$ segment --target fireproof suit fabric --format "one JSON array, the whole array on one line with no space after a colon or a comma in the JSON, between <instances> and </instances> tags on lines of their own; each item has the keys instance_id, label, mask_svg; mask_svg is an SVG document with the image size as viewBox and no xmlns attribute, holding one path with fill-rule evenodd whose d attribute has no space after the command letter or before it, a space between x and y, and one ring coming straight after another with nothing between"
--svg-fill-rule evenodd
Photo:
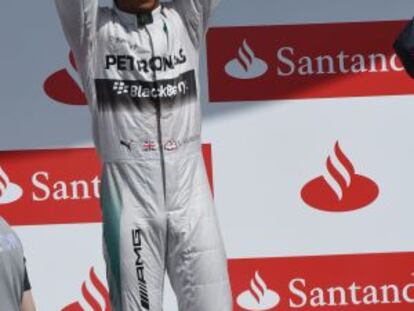
<instances>
[{"instance_id":1,"label":"fireproof suit fabric","mask_svg":"<svg viewBox=\"0 0 414 311\"><path fill-rule=\"evenodd\" d=\"M209 17L218 0L176 0L154 10L151 14L153 22L142 23L143 17L124 12L116 8L100 8L97 0L55 0L65 34L75 56L82 84L89 102L93 123L94 140L103 163L101 202L103 212L104 250L113 311L162 310L162 293L166 269L177 297L180 311L232 311L232 302L225 253L201 151L200 134L201 130L198 75L199 69L199 51Z\"/></svg>"},{"instance_id":2,"label":"fireproof suit fabric","mask_svg":"<svg viewBox=\"0 0 414 311\"><path fill-rule=\"evenodd\" d=\"M19 311L21 304L24 292L30 290L31 286L29 281L25 264L23 249L22 243L16 234L6 221L0 216L0 310L15 311Z\"/></svg>"}]
</instances>

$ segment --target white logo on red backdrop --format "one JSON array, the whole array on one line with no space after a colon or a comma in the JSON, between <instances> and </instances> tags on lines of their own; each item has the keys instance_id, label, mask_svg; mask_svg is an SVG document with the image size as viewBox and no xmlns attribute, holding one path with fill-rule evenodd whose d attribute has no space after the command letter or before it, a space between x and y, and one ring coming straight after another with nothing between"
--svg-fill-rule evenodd
<instances>
[{"instance_id":1,"label":"white logo on red backdrop","mask_svg":"<svg viewBox=\"0 0 414 311\"><path fill-rule=\"evenodd\" d=\"M414 303L414 292L413 267L414 253L403 253L317 256L278 258L254 258L229 260L229 269L233 292L242 294L235 298L234 311L245 310L253 311L262 310L303 310L374 311L412 311ZM249 281L249 274L257 271L259 266L260 272L266 276L266 285L256 278L251 285L252 289L246 291L246 285ZM264 294L269 291L268 287L277 289L277 296ZM269 297L267 305L259 297Z\"/></svg>"},{"instance_id":2,"label":"white logo on red backdrop","mask_svg":"<svg viewBox=\"0 0 414 311\"><path fill-rule=\"evenodd\" d=\"M334 155L327 158L326 165L328 174L316 178L306 184L303 188L301 192L302 199L310 206L320 210L334 212L343 212L356 210L367 206L376 200L379 194L379 189L377 185L374 181L367 177L357 174L352 163L342 150L338 141L334 148Z\"/></svg>"},{"instance_id":3,"label":"white logo on red backdrop","mask_svg":"<svg viewBox=\"0 0 414 311\"><path fill-rule=\"evenodd\" d=\"M390 22L371 22L306 25L286 25L212 28L207 35L207 47L210 101L232 101L317 98L357 96L382 96L414 93L411 78L405 74L403 66L392 48L396 36L406 22L394 21ZM334 41L333 38L342 38ZM260 59L256 55L260 55Z\"/></svg>"},{"instance_id":4,"label":"white logo on red backdrop","mask_svg":"<svg viewBox=\"0 0 414 311\"><path fill-rule=\"evenodd\" d=\"M255 54L248 44L246 40L244 40L241 47L238 50L237 57L228 62L225 68L226 73L232 77L240 79L251 79L259 77L266 73L268 69L268 65L261 59L257 58Z\"/></svg>"},{"instance_id":5,"label":"white logo on red backdrop","mask_svg":"<svg viewBox=\"0 0 414 311\"><path fill-rule=\"evenodd\" d=\"M108 290L103 283L96 274L93 267L90 270L88 282L83 282L81 290L82 294L82 298L78 301L74 302L67 306L60 311L85 311L91 309L95 311L109 311L111 310Z\"/></svg>"},{"instance_id":6,"label":"white logo on red backdrop","mask_svg":"<svg viewBox=\"0 0 414 311\"><path fill-rule=\"evenodd\" d=\"M102 219L99 203L101 181L99 177L101 164L94 149L60 149L62 150L8 151L0 152L0 165L7 169L7 175L4 170L0 170L0 195L1 215L12 225L33 225L83 223L100 223ZM208 178L213 192L213 186L211 145L203 144L202 149Z\"/></svg>"},{"instance_id":7,"label":"white logo on red backdrop","mask_svg":"<svg viewBox=\"0 0 414 311\"><path fill-rule=\"evenodd\" d=\"M247 310L255 311L264 310L269 310L275 307L279 304L280 300L280 296L275 291L268 289L266 284L257 271L256 272L254 278L250 282L250 288L239 295L237 299L237 302L239 306Z\"/></svg>"},{"instance_id":8,"label":"white logo on red backdrop","mask_svg":"<svg viewBox=\"0 0 414 311\"><path fill-rule=\"evenodd\" d=\"M18 184L11 182L8 176L1 166L0 167L0 205L3 204L8 204L16 201L20 199L23 195L23 191L22 189Z\"/></svg>"},{"instance_id":9,"label":"white logo on red backdrop","mask_svg":"<svg viewBox=\"0 0 414 311\"><path fill-rule=\"evenodd\" d=\"M2 206L2 216L12 225L60 224L65 223L95 223L101 221L101 212L99 206L99 196L100 180L99 176L100 163L93 149L63 149L61 150L5 151L0 153L0 164L7 169L7 175L2 172L2 188L6 189L4 193L8 203ZM14 185L8 181L11 180L20 186Z\"/></svg>"}]
</instances>

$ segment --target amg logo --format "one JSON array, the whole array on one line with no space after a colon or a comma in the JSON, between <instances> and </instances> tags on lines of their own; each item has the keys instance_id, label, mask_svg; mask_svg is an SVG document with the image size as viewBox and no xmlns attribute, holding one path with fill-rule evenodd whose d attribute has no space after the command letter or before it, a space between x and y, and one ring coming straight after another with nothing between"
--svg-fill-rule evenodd
<instances>
[{"instance_id":1,"label":"amg logo","mask_svg":"<svg viewBox=\"0 0 414 311\"><path fill-rule=\"evenodd\" d=\"M133 56L129 55L106 55L105 64L105 69L107 70L115 67L119 71L137 71L147 73L151 71L165 71L175 69L176 66L186 63L187 59L183 49L179 49L178 55L159 56L155 56L149 59L138 59Z\"/></svg>"},{"instance_id":2,"label":"amg logo","mask_svg":"<svg viewBox=\"0 0 414 311\"><path fill-rule=\"evenodd\" d=\"M144 263L142 259L141 253L142 249L142 231L139 229L132 229L132 240L134 252L136 255L135 267L139 286L139 292L141 300L141 305L144 309L149 310L149 300L147 286L145 279L144 272Z\"/></svg>"}]
</instances>

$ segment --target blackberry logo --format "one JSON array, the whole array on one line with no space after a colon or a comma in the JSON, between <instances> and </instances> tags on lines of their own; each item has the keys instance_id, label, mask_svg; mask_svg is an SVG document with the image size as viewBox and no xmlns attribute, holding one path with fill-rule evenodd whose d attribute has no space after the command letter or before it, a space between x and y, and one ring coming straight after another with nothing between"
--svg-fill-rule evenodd
<instances>
[{"instance_id":1,"label":"blackberry logo","mask_svg":"<svg viewBox=\"0 0 414 311\"><path fill-rule=\"evenodd\" d=\"M113 89L114 92L115 90L118 95L127 94L129 93L129 86L124 83L126 82L120 81L116 81L118 82L114 82Z\"/></svg>"}]
</instances>

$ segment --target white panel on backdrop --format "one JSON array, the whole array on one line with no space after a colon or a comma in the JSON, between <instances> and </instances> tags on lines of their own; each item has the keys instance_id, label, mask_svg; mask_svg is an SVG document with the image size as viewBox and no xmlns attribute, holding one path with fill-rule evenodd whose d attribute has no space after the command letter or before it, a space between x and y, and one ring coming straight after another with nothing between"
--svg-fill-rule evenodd
<instances>
[{"instance_id":1,"label":"white panel on backdrop","mask_svg":"<svg viewBox=\"0 0 414 311\"><path fill-rule=\"evenodd\" d=\"M105 271L102 254L101 237L101 226L97 224L89 224L85 225L33 226L19 227L15 228L22 241L27 259L29 274L38 310L59 311L71 304L78 301L87 306L83 298L81 290L82 284L89 280L89 272L92 267L100 279L106 282ZM101 299L100 295L93 295L99 299Z\"/></svg>"},{"instance_id":2,"label":"white panel on backdrop","mask_svg":"<svg viewBox=\"0 0 414 311\"><path fill-rule=\"evenodd\" d=\"M414 144L410 143L413 122L414 108L411 104L412 97L402 97L319 100L311 104L300 101L238 104L240 111L212 120L204 133L209 140L214 142L214 155L216 199L221 221L226 238L228 250L232 257L246 257L379 252L404 251L412 250L411 193L411 177L414 173L414 166L401 166L401 163L410 163L414 155ZM354 165L357 172L374 180L380 189L380 196L366 208L347 213L331 213L319 211L306 205L301 197L301 190L310 180L325 173L327 157L332 154L336 140L340 142L342 148Z\"/></svg>"}]
</instances>

